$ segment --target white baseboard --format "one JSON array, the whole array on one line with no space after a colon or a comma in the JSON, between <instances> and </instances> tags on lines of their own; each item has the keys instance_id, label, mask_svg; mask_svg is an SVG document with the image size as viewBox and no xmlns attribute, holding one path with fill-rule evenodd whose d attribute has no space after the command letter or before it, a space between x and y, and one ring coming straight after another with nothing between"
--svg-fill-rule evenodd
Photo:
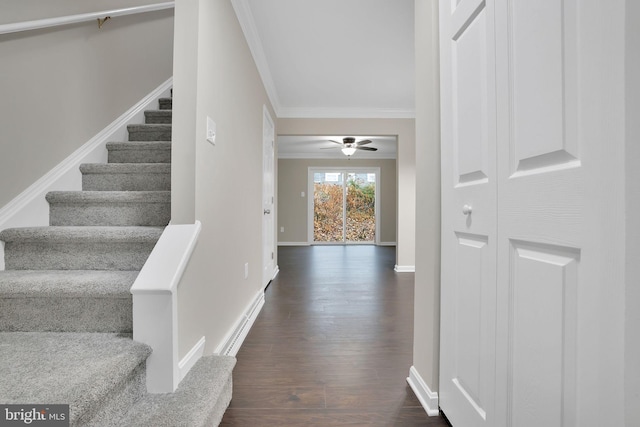
<instances>
[{"instance_id":1,"label":"white baseboard","mask_svg":"<svg viewBox=\"0 0 640 427\"><path fill-rule=\"evenodd\" d=\"M275 279L279 273L279 267L277 264L274 270L273 276L272 276L271 280Z\"/></svg>"},{"instance_id":2,"label":"white baseboard","mask_svg":"<svg viewBox=\"0 0 640 427\"><path fill-rule=\"evenodd\" d=\"M182 381L187 374L200 358L203 356L205 347L205 338L204 335L180 361L178 366L179 370L179 381Z\"/></svg>"},{"instance_id":3,"label":"white baseboard","mask_svg":"<svg viewBox=\"0 0 640 427\"><path fill-rule=\"evenodd\" d=\"M311 245L307 242L278 242L277 246L309 246Z\"/></svg>"},{"instance_id":4,"label":"white baseboard","mask_svg":"<svg viewBox=\"0 0 640 427\"><path fill-rule=\"evenodd\" d=\"M415 266L413 265L407 266L403 266L395 264L394 271L401 273L415 272Z\"/></svg>"},{"instance_id":5,"label":"white baseboard","mask_svg":"<svg viewBox=\"0 0 640 427\"><path fill-rule=\"evenodd\" d=\"M409 376L406 380L416 395L418 399L429 416L435 416L439 415L438 396L438 392L432 392L413 365L411 367Z\"/></svg>"},{"instance_id":6,"label":"white baseboard","mask_svg":"<svg viewBox=\"0 0 640 427\"><path fill-rule=\"evenodd\" d=\"M381 246L397 246L397 243L395 242L380 242L376 245Z\"/></svg>"},{"instance_id":7,"label":"white baseboard","mask_svg":"<svg viewBox=\"0 0 640 427\"><path fill-rule=\"evenodd\" d=\"M236 356L243 342L256 319L262 308L265 302L264 291L260 291L242 315L228 333L226 337L213 353L218 354Z\"/></svg>"},{"instance_id":8,"label":"white baseboard","mask_svg":"<svg viewBox=\"0 0 640 427\"><path fill-rule=\"evenodd\" d=\"M83 163L105 163L107 159L106 143L110 141L124 141L128 139L127 124L144 123L144 110L161 97L169 96L174 78L170 78L145 97L52 169L7 204L0 209L0 230L17 227L40 226L49 226L49 205L44 196L50 191L72 191L81 190L82 177L78 166ZM0 245L0 270L4 270L4 245Z\"/></svg>"}]
</instances>

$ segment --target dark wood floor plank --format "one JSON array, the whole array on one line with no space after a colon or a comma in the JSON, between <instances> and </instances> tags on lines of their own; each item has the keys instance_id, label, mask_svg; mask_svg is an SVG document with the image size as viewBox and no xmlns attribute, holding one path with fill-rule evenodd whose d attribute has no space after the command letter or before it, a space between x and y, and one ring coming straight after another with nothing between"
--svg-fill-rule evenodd
<instances>
[{"instance_id":1,"label":"dark wood floor plank","mask_svg":"<svg viewBox=\"0 0 640 427\"><path fill-rule=\"evenodd\" d=\"M279 275L266 290L265 304L237 356L238 362L233 374L234 389L232 401L222 421L222 426L428 426L445 427L449 425L440 417L428 417L405 380L412 362L413 340L413 273L394 273L395 249L388 247L360 246L315 246L311 247L283 247L279 249Z\"/></svg>"}]
</instances>

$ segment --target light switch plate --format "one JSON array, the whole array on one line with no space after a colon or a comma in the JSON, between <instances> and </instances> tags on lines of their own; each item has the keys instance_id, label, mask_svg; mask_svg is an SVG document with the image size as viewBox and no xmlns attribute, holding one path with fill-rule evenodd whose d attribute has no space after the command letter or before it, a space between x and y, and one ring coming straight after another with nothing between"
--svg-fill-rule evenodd
<instances>
[{"instance_id":1,"label":"light switch plate","mask_svg":"<svg viewBox=\"0 0 640 427\"><path fill-rule=\"evenodd\" d=\"M211 118L207 116L207 124L206 137L207 141L214 145L215 145L216 141L216 124Z\"/></svg>"}]
</instances>

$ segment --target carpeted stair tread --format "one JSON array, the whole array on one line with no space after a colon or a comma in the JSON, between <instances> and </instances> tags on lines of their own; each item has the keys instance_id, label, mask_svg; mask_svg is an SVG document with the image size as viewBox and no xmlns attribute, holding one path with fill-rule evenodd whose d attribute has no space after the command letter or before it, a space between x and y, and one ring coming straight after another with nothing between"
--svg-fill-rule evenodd
<instances>
[{"instance_id":1,"label":"carpeted stair tread","mask_svg":"<svg viewBox=\"0 0 640 427\"><path fill-rule=\"evenodd\" d=\"M104 420L113 418L119 411L137 401L144 392L144 364L151 351L148 346L131 340L129 335L88 333L3 332L0 336L0 401L5 404L57 403L70 405L70 425L75 426L99 424Z\"/></svg>"},{"instance_id":2,"label":"carpeted stair tread","mask_svg":"<svg viewBox=\"0 0 640 427\"><path fill-rule=\"evenodd\" d=\"M171 187L171 163L109 163L107 164L84 164L80 165L80 170L82 174L82 188L86 191L168 191Z\"/></svg>"},{"instance_id":3,"label":"carpeted stair tread","mask_svg":"<svg viewBox=\"0 0 640 427\"><path fill-rule=\"evenodd\" d=\"M152 226L166 226L170 220L171 210L171 191L55 191L47 193L46 198L50 206L50 226L131 226L135 225Z\"/></svg>"},{"instance_id":4,"label":"carpeted stair tread","mask_svg":"<svg viewBox=\"0 0 640 427\"><path fill-rule=\"evenodd\" d=\"M171 164L145 163L108 163L104 164L100 163L87 163L80 165L80 170L82 173L103 174L117 173L120 174L139 174L143 173L152 174L159 174L170 173L171 169Z\"/></svg>"},{"instance_id":5,"label":"carpeted stair tread","mask_svg":"<svg viewBox=\"0 0 640 427\"><path fill-rule=\"evenodd\" d=\"M141 202L156 203L163 203L170 202L171 198L171 191L53 191L46 194L46 200L50 203L102 203L106 204L111 203L137 203Z\"/></svg>"},{"instance_id":6,"label":"carpeted stair tread","mask_svg":"<svg viewBox=\"0 0 640 427\"><path fill-rule=\"evenodd\" d=\"M171 136L172 124L132 124L127 126L130 141L171 141Z\"/></svg>"},{"instance_id":7,"label":"carpeted stair tread","mask_svg":"<svg viewBox=\"0 0 640 427\"><path fill-rule=\"evenodd\" d=\"M147 110L144 112L145 118L145 123L150 124L172 124L172 110L165 109L163 110Z\"/></svg>"},{"instance_id":8,"label":"carpeted stair tread","mask_svg":"<svg viewBox=\"0 0 640 427\"><path fill-rule=\"evenodd\" d=\"M0 272L0 331L105 332L132 332L132 297L130 289L139 271L84 271L72 270L68 271L52 270L39 271L25 270L9 270Z\"/></svg>"},{"instance_id":9,"label":"carpeted stair tread","mask_svg":"<svg viewBox=\"0 0 640 427\"><path fill-rule=\"evenodd\" d=\"M167 150L171 150L171 141L112 141L106 143L106 148L109 149L134 150L144 149L155 150L162 149Z\"/></svg>"},{"instance_id":10,"label":"carpeted stair tread","mask_svg":"<svg viewBox=\"0 0 640 427\"><path fill-rule=\"evenodd\" d=\"M180 384L176 392L169 394L148 394L132 407L122 420L118 420L113 426L142 427L164 427L185 426L194 427L218 425L231 399L232 385L232 371L236 362L235 357L214 355L201 358L194 366Z\"/></svg>"},{"instance_id":11,"label":"carpeted stair tread","mask_svg":"<svg viewBox=\"0 0 640 427\"><path fill-rule=\"evenodd\" d=\"M113 271L91 270L6 270L0 272L0 298L13 298L36 295L41 298L49 296L66 296L78 298L87 298L96 296L127 299L131 298L130 289L140 271Z\"/></svg>"},{"instance_id":12,"label":"carpeted stair tread","mask_svg":"<svg viewBox=\"0 0 640 427\"><path fill-rule=\"evenodd\" d=\"M108 151L108 159L109 163L171 163L171 141L128 141L126 142L110 142L105 145Z\"/></svg>"},{"instance_id":13,"label":"carpeted stair tread","mask_svg":"<svg viewBox=\"0 0 640 427\"><path fill-rule=\"evenodd\" d=\"M5 241L5 269L10 270L135 270L141 269L163 231L163 227L150 227L128 226L124 227L100 226L71 227L67 226L51 226L8 229L0 232L0 240Z\"/></svg>"},{"instance_id":14,"label":"carpeted stair tread","mask_svg":"<svg viewBox=\"0 0 640 427\"><path fill-rule=\"evenodd\" d=\"M172 109L172 98L168 97L169 98L160 98L159 101L159 108L162 110Z\"/></svg>"},{"instance_id":15,"label":"carpeted stair tread","mask_svg":"<svg viewBox=\"0 0 640 427\"><path fill-rule=\"evenodd\" d=\"M53 242L72 241L75 243L96 242L94 241L121 243L119 242L154 242L158 240L163 231L163 227L143 227L137 226L117 227L103 226L83 227L61 226L45 226L43 227L32 227L14 228L6 229L0 232L0 240L7 243L14 242Z\"/></svg>"}]
</instances>

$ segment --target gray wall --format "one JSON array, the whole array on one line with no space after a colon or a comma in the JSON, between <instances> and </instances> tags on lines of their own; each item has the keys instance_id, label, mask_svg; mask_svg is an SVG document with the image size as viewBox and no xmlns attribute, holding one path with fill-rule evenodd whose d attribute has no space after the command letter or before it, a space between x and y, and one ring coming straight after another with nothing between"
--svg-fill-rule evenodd
<instances>
[{"instance_id":1,"label":"gray wall","mask_svg":"<svg viewBox=\"0 0 640 427\"><path fill-rule=\"evenodd\" d=\"M99 30L96 21L17 33L0 35L0 119L0 207L5 205L172 75L173 9L136 15L113 18ZM159 1L105 0L82 2L67 0L43 1L26 0L0 2L0 24L111 9L117 7L155 3Z\"/></svg>"},{"instance_id":2,"label":"gray wall","mask_svg":"<svg viewBox=\"0 0 640 427\"><path fill-rule=\"evenodd\" d=\"M206 339L205 353L211 354L262 289L262 137L263 105L267 106L275 123L275 117L230 0L177 0L175 13L174 98L172 168L172 224L184 224L199 220L203 224L200 238L180 285L178 298L179 356L183 357L203 335ZM216 146L206 141L206 116L211 117L217 124ZM244 263L249 263L249 277L244 279Z\"/></svg>"},{"instance_id":3,"label":"gray wall","mask_svg":"<svg viewBox=\"0 0 640 427\"><path fill-rule=\"evenodd\" d=\"M380 226L380 243L390 243L396 241L396 207L397 203L396 188L396 159L371 160L345 159L278 159L278 242L297 243L308 243L308 167L380 167L380 173L380 215L378 219ZM305 198L301 197L301 192L305 192ZM284 226L284 232L279 231Z\"/></svg>"},{"instance_id":4,"label":"gray wall","mask_svg":"<svg viewBox=\"0 0 640 427\"><path fill-rule=\"evenodd\" d=\"M420 76L416 82L416 205L418 221L416 227L416 265L414 303L414 346L413 365L432 391L438 392L439 359L440 257L440 159L439 72L438 5L437 0L415 1L415 22L416 76Z\"/></svg>"}]
</instances>

